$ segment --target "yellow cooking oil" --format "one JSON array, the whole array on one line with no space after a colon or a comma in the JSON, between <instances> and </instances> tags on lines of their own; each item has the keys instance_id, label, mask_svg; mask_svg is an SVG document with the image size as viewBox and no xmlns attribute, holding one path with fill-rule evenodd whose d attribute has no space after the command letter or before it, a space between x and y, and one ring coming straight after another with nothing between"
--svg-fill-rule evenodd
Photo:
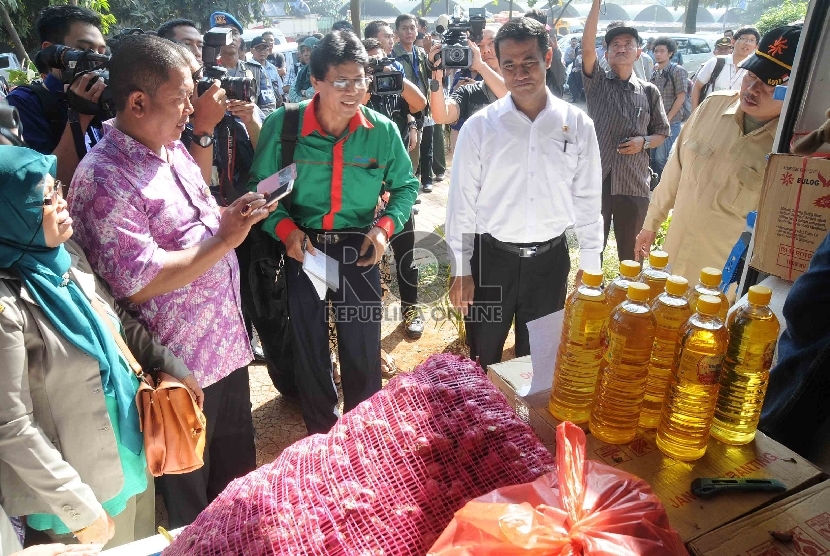
<instances>
[{"instance_id":1,"label":"yellow cooking oil","mask_svg":"<svg viewBox=\"0 0 830 556\"><path fill-rule=\"evenodd\" d=\"M770 369L780 328L779 320L769 307L772 291L764 286L757 285L749 288L748 303L734 311L727 322L729 334L729 345L720 379L720 386L711 433L716 439L728 444L740 445L748 443L754 439L767 387Z\"/></svg>"},{"instance_id":2,"label":"yellow cooking oil","mask_svg":"<svg viewBox=\"0 0 830 556\"><path fill-rule=\"evenodd\" d=\"M718 297L723 301L718 316L722 320L726 323L727 314L729 307L729 302L725 294L719 289L722 278L722 274L721 270L710 267L706 267L701 270L699 282L694 288L689 289L687 295L691 310L695 311L698 298L702 295L710 295Z\"/></svg>"},{"instance_id":3,"label":"yellow cooking oil","mask_svg":"<svg viewBox=\"0 0 830 556\"><path fill-rule=\"evenodd\" d=\"M629 282L637 282L641 271L640 264L632 260L625 260L620 262L619 272L619 276L614 280L605 288L606 302L609 307L609 313L621 303L626 300L628 287Z\"/></svg>"},{"instance_id":4,"label":"yellow cooking oil","mask_svg":"<svg viewBox=\"0 0 830 556\"><path fill-rule=\"evenodd\" d=\"M656 326L653 314L648 302L649 286L641 283L630 283L628 289L627 300L614 309L609 318L605 339L607 348L601 363L589 423L591 434L602 441L613 444L624 444L634 440L645 393L649 362L655 335Z\"/></svg>"},{"instance_id":5,"label":"yellow cooking oil","mask_svg":"<svg viewBox=\"0 0 830 556\"><path fill-rule=\"evenodd\" d=\"M667 270L669 259L668 255L665 251L657 250L649 252L649 266L643 270L640 276L640 281L646 284L650 287L649 298L649 303L664 291L665 284L670 274Z\"/></svg>"},{"instance_id":6,"label":"yellow cooking oil","mask_svg":"<svg viewBox=\"0 0 830 556\"><path fill-rule=\"evenodd\" d=\"M688 320L692 313L688 301L684 296L688 288L688 282L684 277L672 275L668 278L665 287L666 291L658 296L651 304L656 324L655 337L648 369L648 375L645 395L638 425L644 428L656 428L659 421L667 383L674 361L680 327Z\"/></svg>"},{"instance_id":7,"label":"yellow cooking oil","mask_svg":"<svg viewBox=\"0 0 830 556\"><path fill-rule=\"evenodd\" d=\"M728 343L728 330L719 316L721 300L713 296L703 295L698 299L697 310L681 328L675 359L667 387L656 438L657 447L667 456L682 461L694 461L705 455L719 387L719 378Z\"/></svg>"},{"instance_id":8,"label":"yellow cooking oil","mask_svg":"<svg viewBox=\"0 0 830 556\"><path fill-rule=\"evenodd\" d=\"M596 383L596 379L603 350L601 342L601 333L606 323L609 311L605 301L605 295L602 289L603 272L585 270L582 276L582 283L568 299L565 311L565 316L554 372L554 377L549 404L549 412L559 420L567 420L577 423L587 423Z\"/></svg>"}]
</instances>

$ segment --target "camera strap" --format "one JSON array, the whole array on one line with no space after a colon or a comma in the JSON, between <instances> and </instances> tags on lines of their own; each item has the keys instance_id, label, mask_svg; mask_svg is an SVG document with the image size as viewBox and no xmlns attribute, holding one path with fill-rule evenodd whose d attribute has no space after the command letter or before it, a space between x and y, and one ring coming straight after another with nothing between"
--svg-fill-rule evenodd
<instances>
[{"instance_id":1,"label":"camera strap","mask_svg":"<svg viewBox=\"0 0 830 556\"><path fill-rule=\"evenodd\" d=\"M78 113L74 110L70 108L68 112L68 120L73 139L74 148L79 160L83 159L87 151L84 133L81 128L81 125L79 121Z\"/></svg>"}]
</instances>

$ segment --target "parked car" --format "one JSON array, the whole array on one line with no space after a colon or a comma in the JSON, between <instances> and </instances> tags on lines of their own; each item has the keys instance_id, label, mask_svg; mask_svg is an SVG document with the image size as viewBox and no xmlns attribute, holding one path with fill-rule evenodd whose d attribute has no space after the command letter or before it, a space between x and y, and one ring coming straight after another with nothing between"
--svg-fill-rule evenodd
<instances>
[{"instance_id":1,"label":"parked car","mask_svg":"<svg viewBox=\"0 0 830 556\"><path fill-rule=\"evenodd\" d=\"M709 60L713 55L714 47L713 49L714 41L711 36L694 34L644 32L646 33L641 33L641 37L644 41L651 37L656 38L662 36L667 36L673 39L677 43L678 51L683 57L683 66L691 76L698 71L702 64Z\"/></svg>"},{"instance_id":2,"label":"parked car","mask_svg":"<svg viewBox=\"0 0 830 556\"><path fill-rule=\"evenodd\" d=\"M0 90L4 91L8 91L10 79L10 70L18 70L22 68L15 54L13 53L0 53Z\"/></svg>"},{"instance_id":3,"label":"parked car","mask_svg":"<svg viewBox=\"0 0 830 556\"><path fill-rule=\"evenodd\" d=\"M263 28L261 29L247 29L243 32L242 37L246 43L250 43L250 41L256 37L260 36L264 33L269 31L274 33L275 45L281 45L288 42L282 30L278 28Z\"/></svg>"}]
</instances>

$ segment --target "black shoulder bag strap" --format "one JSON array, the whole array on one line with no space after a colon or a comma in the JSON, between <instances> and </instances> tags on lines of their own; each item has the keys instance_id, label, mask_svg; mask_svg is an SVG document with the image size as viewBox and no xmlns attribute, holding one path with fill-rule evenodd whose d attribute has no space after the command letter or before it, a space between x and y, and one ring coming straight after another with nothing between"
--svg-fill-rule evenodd
<instances>
[{"instance_id":1,"label":"black shoulder bag strap","mask_svg":"<svg viewBox=\"0 0 830 556\"><path fill-rule=\"evenodd\" d=\"M294 162L295 149L299 138L299 103L285 103L284 107L285 113L280 137L281 145L281 154L280 169L287 167ZM290 212L291 202L291 195L289 194L281 201L284 207Z\"/></svg>"}]
</instances>

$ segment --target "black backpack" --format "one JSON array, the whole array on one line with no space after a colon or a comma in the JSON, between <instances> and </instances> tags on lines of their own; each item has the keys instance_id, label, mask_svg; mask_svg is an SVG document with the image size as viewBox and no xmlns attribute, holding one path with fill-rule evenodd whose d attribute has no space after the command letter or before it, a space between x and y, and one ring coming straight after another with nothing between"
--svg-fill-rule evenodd
<instances>
[{"instance_id":1,"label":"black backpack","mask_svg":"<svg viewBox=\"0 0 830 556\"><path fill-rule=\"evenodd\" d=\"M703 102L707 95L713 90L715 82L725 65L726 60L722 57L718 57L710 78L700 91L700 97L698 103L698 105Z\"/></svg>"}]
</instances>

